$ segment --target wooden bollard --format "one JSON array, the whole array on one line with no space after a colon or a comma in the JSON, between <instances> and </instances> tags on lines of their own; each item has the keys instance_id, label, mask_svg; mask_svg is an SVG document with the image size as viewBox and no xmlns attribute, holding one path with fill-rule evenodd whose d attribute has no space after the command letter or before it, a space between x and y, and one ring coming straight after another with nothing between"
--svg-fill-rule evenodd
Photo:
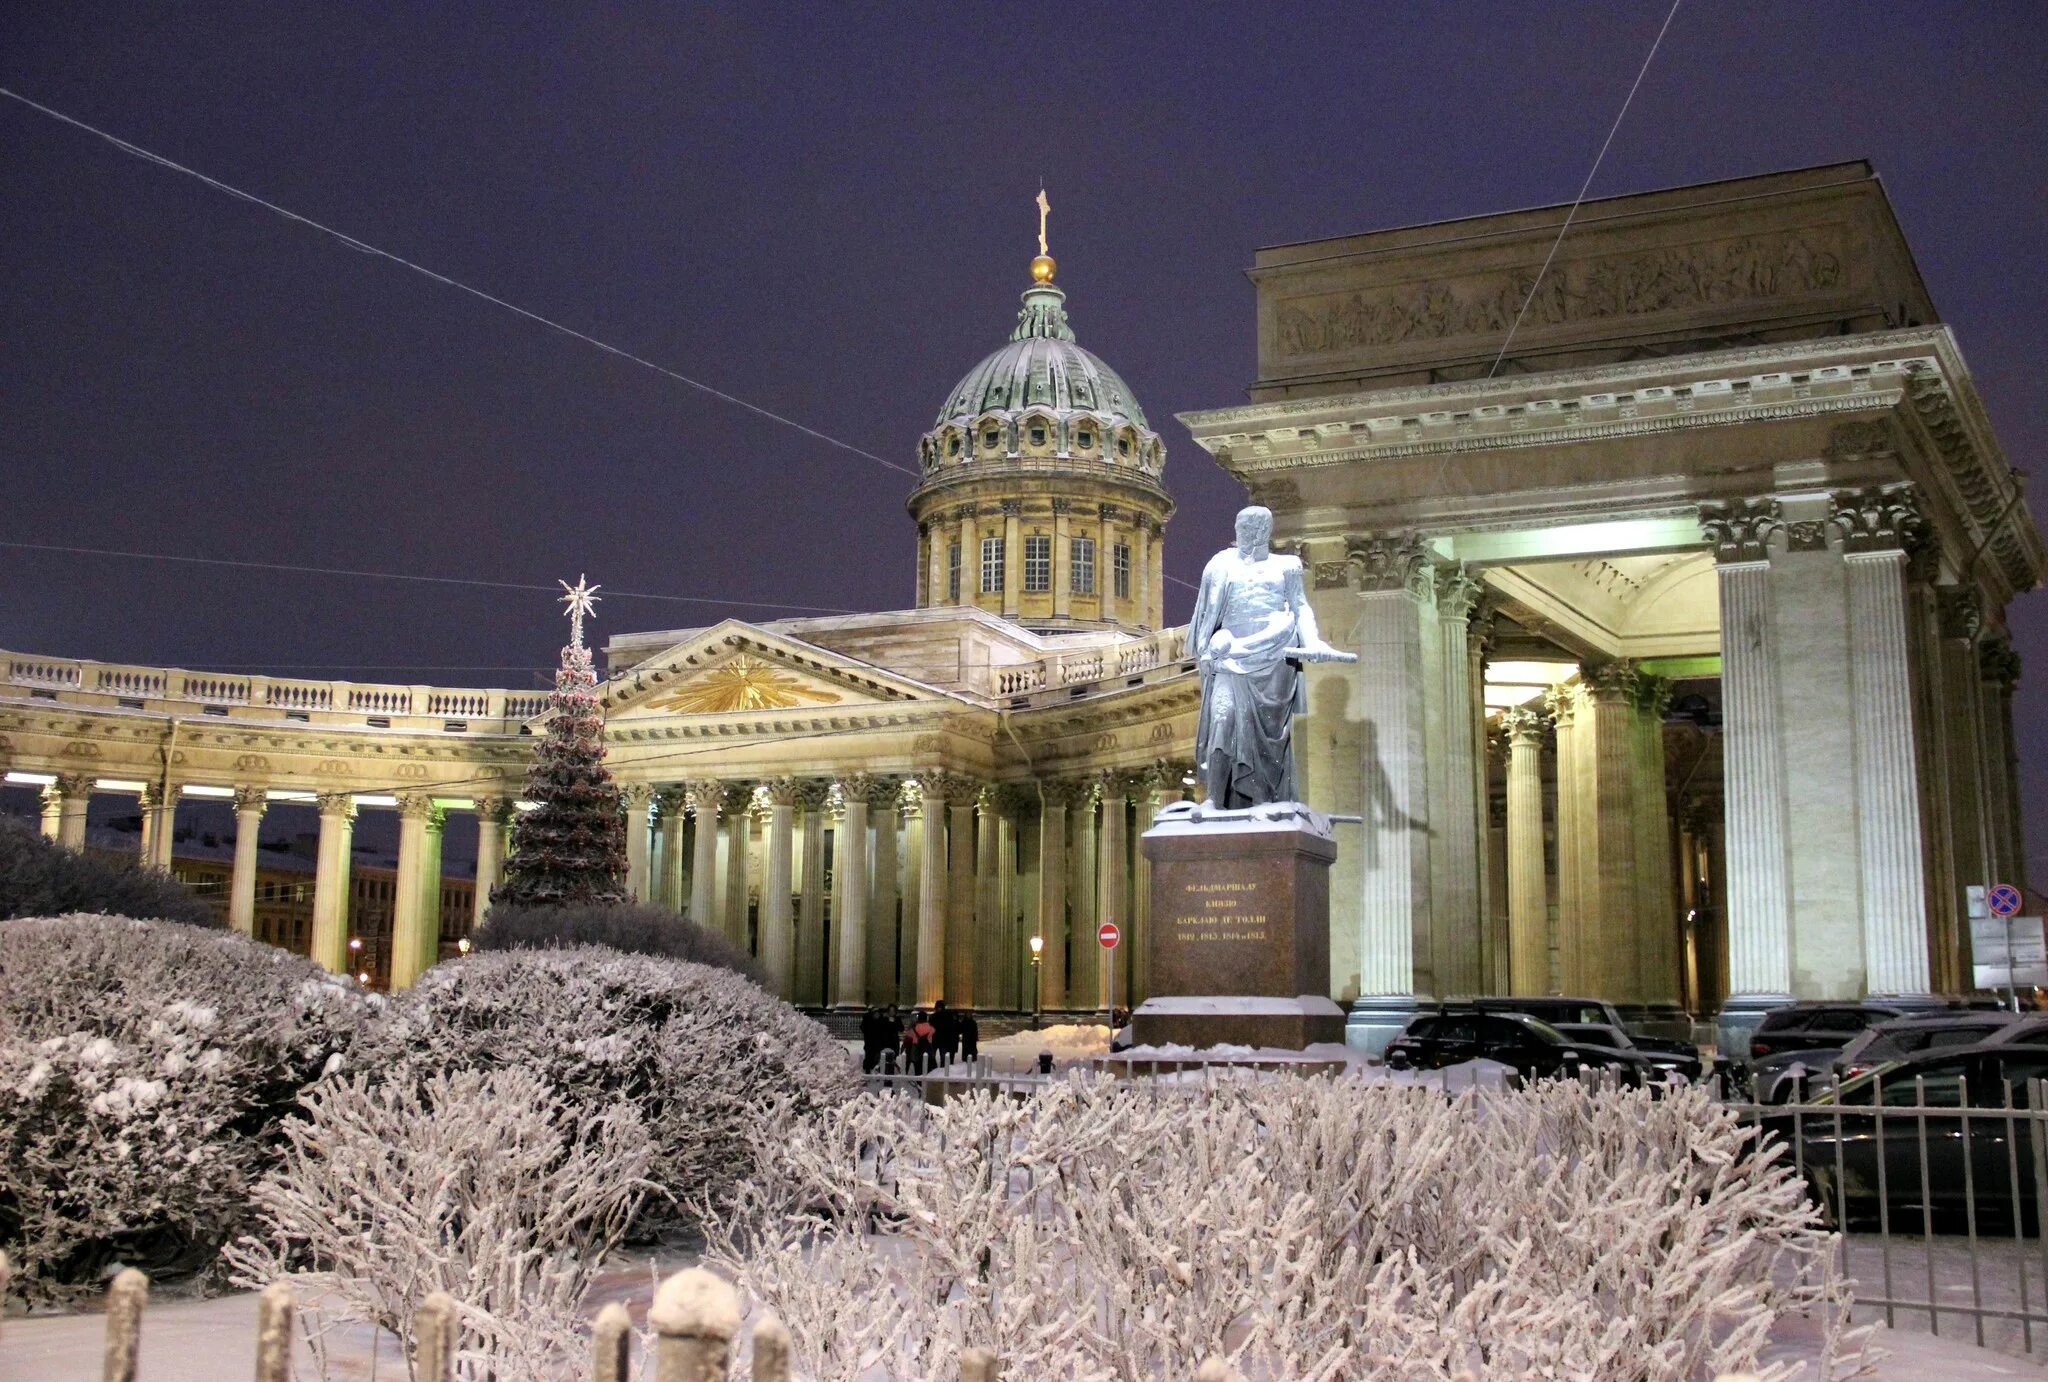
<instances>
[{"instance_id":1,"label":"wooden bollard","mask_svg":"<svg viewBox=\"0 0 2048 1382\"><path fill-rule=\"evenodd\" d=\"M136 1377L140 1326L148 1295L148 1282L144 1274L134 1268L126 1268L114 1278L107 1296L103 1382L133 1382Z\"/></svg>"},{"instance_id":2,"label":"wooden bollard","mask_svg":"<svg viewBox=\"0 0 2048 1382\"><path fill-rule=\"evenodd\" d=\"M790 1382L792 1361L791 1339L788 1330L776 1316L771 1313L763 1315L756 1323L752 1333L753 1350L751 1368L752 1382Z\"/></svg>"},{"instance_id":3,"label":"wooden bollard","mask_svg":"<svg viewBox=\"0 0 2048 1382\"><path fill-rule=\"evenodd\" d=\"M960 1371L962 1382L998 1382L999 1375L997 1358L990 1350L976 1347L964 1350L960 1356Z\"/></svg>"},{"instance_id":4,"label":"wooden bollard","mask_svg":"<svg viewBox=\"0 0 2048 1382\"><path fill-rule=\"evenodd\" d=\"M454 1361L459 1329L456 1301L447 1293L437 1291L428 1296L415 1316L415 1347L416 1351L415 1382L452 1382Z\"/></svg>"},{"instance_id":5,"label":"wooden bollard","mask_svg":"<svg viewBox=\"0 0 2048 1382\"><path fill-rule=\"evenodd\" d=\"M258 1298L258 1328L255 1382L291 1382L293 1333L295 1303L290 1287L280 1280L265 1288Z\"/></svg>"},{"instance_id":6,"label":"wooden bollard","mask_svg":"<svg viewBox=\"0 0 2048 1382\"><path fill-rule=\"evenodd\" d=\"M742 1316L736 1291L725 1281L706 1269L692 1268L670 1275L658 1288L647 1318L656 1333L655 1382L726 1382L732 1342L741 1327Z\"/></svg>"},{"instance_id":7,"label":"wooden bollard","mask_svg":"<svg viewBox=\"0 0 2048 1382\"><path fill-rule=\"evenodd\" d=\"M623 1305L612 1301L601 1310L595 1320L593 1334L594 1361L593 1382L630 1382L631 1318Z\"/></svg>"}]
</instances>

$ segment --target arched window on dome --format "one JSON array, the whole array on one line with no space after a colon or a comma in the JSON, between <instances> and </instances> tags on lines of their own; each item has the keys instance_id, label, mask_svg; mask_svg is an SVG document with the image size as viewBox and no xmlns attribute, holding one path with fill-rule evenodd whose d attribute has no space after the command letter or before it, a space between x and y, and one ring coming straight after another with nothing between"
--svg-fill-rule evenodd
<instances>
[{"instance_id":1,"label":"arched window on dome","mask_svg":"<svg viewBox=\"0 0 2048 1382\"><path fill-rule=\"evenodd\" d=\"M1096 424L1091 420L1083 419L1074 421L1071 425L1072 433L1072 451L1076 454L1090 454L1096 449Z\"/></svg>"},{"instance_id":2,"label":"arched window on dome","mask_svg":"<svg viewBox=\"0 0 2048 1382\"><path fill-rule=\"evenodd\" d=\"M1131 457L1133 450L1133 439L1129 430L1125 429L1118 433L1116 441L1117 454L1119 458L1127 460Z\"/></svg>"},{"instance_id":3,"label":"arched window on dome","mask_svg":"<svg viewBox=\"0 0 2048 1382\"><path fill-rule=\"evenodd\" d=\"M991 422L983 428L981 434L981 446L983 451L993 453L1001 448L1003 439L1001 428Z\"/></svg>"},{"instance_id":4,"label":"arched window on dome","mask_svg":"<svg viewBox=\"0 0 2048 1382\"><path fill-rule=\"evenodd\" d=\"M946 436L944 445L946 455L950 458L958 458L962 454L963 448L962 438L959 433L949 431Z\"/></svg>"}]
</instances>

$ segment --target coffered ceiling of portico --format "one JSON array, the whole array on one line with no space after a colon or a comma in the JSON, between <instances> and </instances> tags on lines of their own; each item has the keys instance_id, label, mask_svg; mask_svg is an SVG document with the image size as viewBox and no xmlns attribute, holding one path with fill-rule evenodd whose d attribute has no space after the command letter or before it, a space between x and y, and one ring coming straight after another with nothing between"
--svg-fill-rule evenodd
<instances>
[{"instance_id":1,"label":"coffered ceiling of portico","mask_svg":"<svg viewBox=\"0 0 2048 1382\"><path fill-rule=\"evenodd\" d=\"M1485 580L1505 598L1512 615L1550 627L1585 648L1618 658L1710 654L1719 649L1718 591L1712 555L1706 551L1596 557L1496 567L1485 572Z\"/></svg>"}]
</instances>

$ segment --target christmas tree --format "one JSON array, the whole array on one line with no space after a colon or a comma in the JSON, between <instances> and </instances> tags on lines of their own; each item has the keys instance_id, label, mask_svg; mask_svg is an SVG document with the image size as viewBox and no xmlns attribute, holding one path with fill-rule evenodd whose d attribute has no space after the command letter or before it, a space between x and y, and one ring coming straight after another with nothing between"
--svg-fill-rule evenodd
<instances>
[{"instance_id":1,"label":"christmas tree","mask_svg":"<svg viewBox=\"0 0 2048 1382\"><path fill-rule=\"evenodd\" d=\"M527 775L524 798L535 807L516 816L504 879L492 893L492 902L520 905L579 903L616 904L626 900L625 821L621 796L606 767L592 656L583 643L583 616L594 613L596 588L580 577L576 587L562 583L573 635L562 651L544 735Z\"/></svg>"}]
</instances>

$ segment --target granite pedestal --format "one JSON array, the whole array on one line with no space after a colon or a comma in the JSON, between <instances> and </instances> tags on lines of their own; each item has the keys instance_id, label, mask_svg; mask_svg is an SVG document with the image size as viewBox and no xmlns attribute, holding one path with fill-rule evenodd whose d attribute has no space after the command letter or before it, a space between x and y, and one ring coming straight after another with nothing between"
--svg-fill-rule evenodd
<instances>
[{"instance_id":1,"label":"granite pedestal","mask_svg":"<svg viewBox=\"0 0 2048 1382\"><path fill-rule=\"evenodd\" d=\"M1168 808L1140 842L1151 869L1148 999L1133 1013L1133 1041L1140 1046L1225 1044L1300 1049L1312 1043L1344 1041L1345 1015L1329 995L1328 871L1336 852L1329 821L1299 804L1284 803L1238 811L1213 811L1192 802Z\"/></svg>"}]
</instances>

